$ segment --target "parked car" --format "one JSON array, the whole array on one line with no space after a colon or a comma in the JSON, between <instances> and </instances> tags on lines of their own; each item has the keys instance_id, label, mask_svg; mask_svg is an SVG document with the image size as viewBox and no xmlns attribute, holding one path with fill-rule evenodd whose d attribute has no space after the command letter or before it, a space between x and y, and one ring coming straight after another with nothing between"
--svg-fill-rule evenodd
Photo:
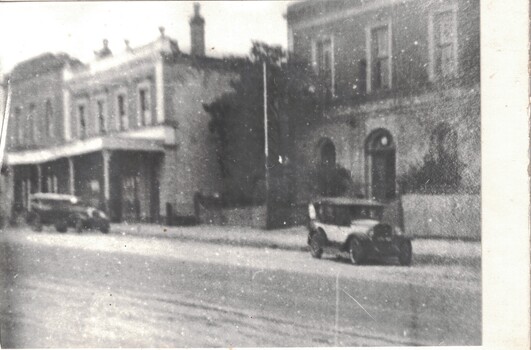
<instances>
[{"instance_id":1,"label":"parked car","mask_svg":"<svg viewBox=\"0 0 531 350\"><path fill-rule=\"evenodd\" d=\"M411 264L412 258L412 249L411 238L405 235L403 231L398 227L382 221L384 205L376 201L364 199L336 198L323 198L309 203L309 226L308 243L311 254L314 258L320 258L325 250L341 254L347 252L350 260L353 264L362 264L370 258L397 257L400 264L407 266Z\"/></svg>"},{"instance_id":2,"label":"parked car","mask_svg":"<svg viewBox=\"0 0 531 350\"><path fill-rule=\"evenodd\" d=\"M103 233L108 233L110 228L110 221L104 212L93 207L84 204L78 197L64 194L46 193L35 193L30 196L30 201L28 219L29 223L35 231L41 231L44 225L51 225L55 226L56 230L63 233L67 231L68 227L74 228L76 232L80 233L85 229L95 229L99 230Z\"/></svg>"}]
</instances>

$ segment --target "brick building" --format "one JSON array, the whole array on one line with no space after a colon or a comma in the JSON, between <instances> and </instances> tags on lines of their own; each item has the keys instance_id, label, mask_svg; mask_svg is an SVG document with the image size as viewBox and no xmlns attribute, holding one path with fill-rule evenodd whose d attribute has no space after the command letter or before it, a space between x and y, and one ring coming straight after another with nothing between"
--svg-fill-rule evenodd
<instances>
[{"instance_id":1,"label":"brick building","mask_svg":"<svg viewBox=\"0 0 531 350\"><path fill-rule=\"evenodd\" d=\"M305 62L311 65L322 86L322 106L311 113L291 117L294 131L292 157L295 163L297 201L302 202L315 195L329 195L331 191L320 176L328 169L340 168L350 177L346 193L389 201L403 193L478 194L480 184L480 83L479 0L318 0L295 3L288 7L288 50L291 62Z\"/></svg>"},{"instance_id":2,"label":"brick building","mask_svg":"<svg viewBox=\"0 0 531 350\"><path fill-rule=\"evenodd\" d=\"M190 216L194 214L194 195L198 192L220 192L220 178L215 157L215 144L208 130L209 117L202 105L231 90L230 82L238 77L236 61L205 57L204 21L196 4L194 16L190 20L192 48L190 55L181 52L176 41L165 35L164 28L160 28L160 36L154 41L142 47L132 48L125 41L125 51L113 55L106 39L103 48L95 53L95 60L87 65L64 54L45 54L17 65L10 74L12 96L7 160L13 177L13 209L16 214L27 209L29 194L38 191L76 194L94 205L107 210L114 221L156 221L167 216Z\"/></svg>"}]
</instances>

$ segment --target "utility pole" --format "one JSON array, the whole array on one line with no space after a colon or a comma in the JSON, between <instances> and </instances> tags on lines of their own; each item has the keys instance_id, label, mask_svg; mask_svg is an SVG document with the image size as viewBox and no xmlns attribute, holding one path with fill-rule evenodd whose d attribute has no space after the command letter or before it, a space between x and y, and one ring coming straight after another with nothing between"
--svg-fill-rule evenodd
<instances>
[{"instance_id":1,"label":"utility pole","mask_svg":"<svg viewBox=\"0 0 531 350\"><path fill-rule=\"evenodd\" d=\"M265 168L265 192L266 197L265 201L266 207L266 229L270 229L270 202L269 169L269 157L268 134L268 127L267 88L267 69L265 59L263 65L263 88L264 110L264 140Z\"/></svg>"}]
</instances>

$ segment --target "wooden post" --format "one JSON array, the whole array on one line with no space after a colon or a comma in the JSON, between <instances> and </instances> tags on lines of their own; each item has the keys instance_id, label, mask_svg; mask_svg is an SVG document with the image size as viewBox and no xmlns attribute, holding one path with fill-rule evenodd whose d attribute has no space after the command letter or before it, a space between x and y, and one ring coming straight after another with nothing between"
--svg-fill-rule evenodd
<instances>
[{"instance_id":1,"label":"wooden post","mask_svg":"<svg viewBox=\"0 0 531 350\"><path fill-rule=\"evenodd\" d=\"M104 208L107 212L109 208L110 194L110 162L111 154L109 150L103 150L102 152L103 164L103 181L104 203Z\"/></svg>"},{"instance_id":2,"label":"wooden post","mask_svg":"<svg viewBox=\"0 0 531 350\"><path fill-rule=\"evenodd\" d=\"M69 181L69 194L74 195L75 195L75 180L74 163L72 158L70 157L66 159L68 160L68 161Z\"/></svg>"}]
</instances>

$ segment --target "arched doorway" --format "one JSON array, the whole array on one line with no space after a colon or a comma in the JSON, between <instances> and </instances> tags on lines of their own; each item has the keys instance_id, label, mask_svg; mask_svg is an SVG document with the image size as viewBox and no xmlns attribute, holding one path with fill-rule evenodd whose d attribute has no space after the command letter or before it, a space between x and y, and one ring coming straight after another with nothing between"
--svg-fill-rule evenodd
<instances>
[{"instance_id":1,"label":"arched doorway","mask_svg":"<svg viewBox=\"0 0 531 350\"><path fill-rule=\"evenodd\" d=\"M317 189L319 196L332 196L337 195L335 190L336 184L335 174L336 164L336 148L333 142L329 138L324 138L319 141L317 148Z\"/></svg>"},{"instance_id":2,"label":"arched doorway","mask_svg":"<svg viewBox=\"0 0 531 350\"><path fill-rule=\"evenodd\" d=\"M367 139L365 146L366 160L366 175L368 191L369 196L378 200L384 201L394 198L396 189L395 150L395 145L391 134L386 129L377 129L371 133Z\"/></svg>"},{"instance_id":3,"label":"arched doorway","mask_svg":"<svg viewBox=\"0 0 531 350\"><path fill-rule=\"evenodd\" d=\"M331 140L329 139L325 139L321 141L320 150L320 165L325 168L334 168L336 164L336 151L335 146Z\"/></svg>"}]
</instances>

